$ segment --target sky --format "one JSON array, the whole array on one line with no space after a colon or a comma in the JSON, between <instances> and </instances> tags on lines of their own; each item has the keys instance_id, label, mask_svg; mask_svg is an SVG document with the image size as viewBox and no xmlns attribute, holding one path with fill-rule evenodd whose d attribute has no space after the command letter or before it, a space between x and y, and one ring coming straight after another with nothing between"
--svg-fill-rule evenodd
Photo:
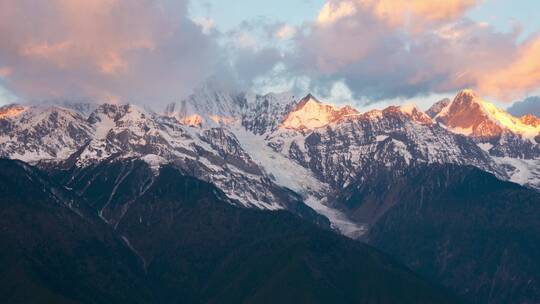
<instances>
[{"instance_id":1,"label":"sky","mask_svg":"<svg viewBox=\"0 0 540 304\"><path fill-rule=\"evenodd\" d=\"M221 30L230 30L239 25L242 21L262 17L297 25L315 19L318 15L325 2L324 0L298 0L294 1L282 0L266 1L232 0L227 1L219 0L197 0L192 2L190 13L193 17L200 17L211 18ZM521 24L526 35L540 29L540 18L538 18L538 9L540 9L540 3L534 0L518 0L514 1L504 0L487 0L467 13L470 17L480 22L488 22L501 31L511 31L516 22Z\"/></svg>"},{"instance_id":2,"label":"sky","mask_svg":"<svg viewBox=\"0 0 540 304\"><path fill-rule=\"evenodd\" d=\"M0 104L51 100L130 102L159 107L182 98L209 80L228 89L251 90L260 93L291 91L301 95L310 92L327 101L340 104L349 103L365 109L391 104L416 102L424 107L443 97L449 97L464 88L471 88L503 107L529 96L540 95L540 33L539 2L530 0L298 0L294 1L204 0L0 0Z\"/></svg>"}]
</instances>

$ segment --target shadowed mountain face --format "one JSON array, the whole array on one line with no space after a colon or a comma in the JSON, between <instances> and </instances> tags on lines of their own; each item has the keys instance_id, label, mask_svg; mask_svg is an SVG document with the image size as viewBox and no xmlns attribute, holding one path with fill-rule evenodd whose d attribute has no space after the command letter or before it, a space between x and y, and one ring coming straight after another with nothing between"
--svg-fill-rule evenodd
<instances>
[{"instance_id":1,"label":"shadowed mountain face","mask_svg":"<svg viewBox=\"0 0 540 304\"><path fill-rule=\"evenodd\" d=\"M146 303L152 301L152 297L136 258L111 229L73 195L61 187L48 181L47 177L28 165L17 161L0 160L0 266L0 303L109 303L113 302Z\"/></svg>"},{"instance_id":2,"label":"shadowed mountain face","mask_svg":"<svg viewBox=\"0 0 540 304\"><path fill-rule=\"evenodd\" d=\"M450 166L437 166L408 172L406 176L393 180L386 175L381 177L387 187L378 202L365 185L354 193L357 202L362 198L372 207L364 209L370 211L383 209L369 233L370 244L394 256L419 273L439 282L474 303L538 303L540 299L540 210L540 194L511 183L501 181L489 174L473 168ZM362 210L361 204L355 206L356 210ZM374 184L372 189L380 189Z\"/></svg>"},{"instance_id":3,"label":"shadowed mountain face","mask_svg":"<svg viewBox=\"0 0 540 304\"><path fill-rule=\"evenodd\" d=\"M443 290L425 281L369 246L342 237L300 219L285 211L269 212L240 208L231 205L223 193L212 185L184 175L172 167L164 167L146 192L136 199L114 229L102 221L90 203L52 182L37 170L21 162L0 160L0 225L0 264L8 266L1 269L2 284L0 298L5 303L55 302L60 303L111 303L118 302L141 303L285 303L458 303L456 299Z\"/></svg>"}]
</instances>

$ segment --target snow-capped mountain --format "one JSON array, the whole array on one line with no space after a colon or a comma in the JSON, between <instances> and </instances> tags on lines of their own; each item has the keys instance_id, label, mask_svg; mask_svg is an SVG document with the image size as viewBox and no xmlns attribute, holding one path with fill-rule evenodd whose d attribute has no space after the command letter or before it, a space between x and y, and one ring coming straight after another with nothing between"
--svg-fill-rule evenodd
<instances>
[{"instance_id":1,"label":"snow-capped mountain","mask_svg":"<svg viewBox=\"0 0 540 304\"><path fill-rule=\"evenodd\" d=\"M487 153L485 144L494 140L496 133L500 143L519 137L521 143L531 139L532 130L540 125L536 117L527 116L518 121L481 100L470 91L463 91L454 101L442 100L429 111L435 120L413 105L389 108L362 113L349 106L341 107L321 102L311 95L298 99L290 94L257 95L249 93L230 93L205 86L184 100L168 106L163 114L131 105L102 104L98 106L7 106L0 109L0 156L19 159L50 168L63 168L67 186L79 187L81 193L92 189L91 182L110 179L111 195L100 199L100 214L107 222L116 223L126 211L128 196L142 195L153 181L152 174L142 172L134 162L142 161L153 171L165 164L172 164L189 175L212 183L224 191L233 204L262 209L287 209L307 217L314 210L328 218L333 227L352 237L358 237L366 231L364 223L353 220L335 200L348 185L363 183L383 169L399 176L411 168L435 164L471 165L506 179L533 187L540 186L536 182L539 175L532 160L514 161L513 154L496 154L492 148ZM119 195L119 189L143 176L130 195ZM123 163L112 178L100 165ZM510 119L515 125L513 129L492 121L493 117ZM460 130L469 128L472 124L471 133L464 136ZM526 133L510 133L523 127Z\"/></svg>"},{"instance_id":2,"label":"snow-capped mountain","mask_svg":"<svg viewBox=\"0 0 540 304\"><path fill-rule=\"evenodd\" d=\"M382 111L376 110L361 114L344 116L339 121L331 122L306 134L300 130L282 129L268 136L269 146L312 171L318 179L328 184L336 191L359 179L369 178L369 174L378 168L392 168L397 175L411 166L434 163L448 163L473 165L496 174L504 175L497 167L490 157L471 141L465 138L451 133L436 124L424 113L414 107L390 107Z\"/></svg>"},{"instance_id":3,"label":"snow-capped mountain","mask_svg":"<svg viewBox=\"0 0 540 304\"><path fill-rule=\"evenodd\" d=\"M540 189L540 175L539 171L540 151L540 119L532 114L528 114L521 117L516 117L497 107L488 101L484 100L471 90L464 90L457 95L453 101L445 100L436 103L427 111L433 119L447 127L451 131L471 138L484 150L489 153L497 164L506 171L511 181L534 188Z\"/></svg>"},{"instance_id":4,"label":"snow-capped mountain","mask_svg":"<svg viewBox=\"0 0 540 304\"><path fill-rule=\"evenodd\" d=\"M0 156L31 162L42 160L54 160L67 158L76 150L94 137L94 127L76 112L56 106L49 107L9 105L0 108Z\"/></svg>"},{"instance_id":5,"label":"snow-capped mountain","mask_svg":"<svg viewBox=\"0 0 540 304\"><path fill-rule=\"evenodd\" d=\"M0 145L0 156L8 158L18 159L48 167L63 167L77 173L96 166L103 162L129 162L136 159L144 160L154 170L167 163L173 163L195 177L215 184L228 194L232 203L255 208L274 210L294 208L299 212L304 212L296 205L299 198L274 183L240 146L234 134L228 130L220 128L196 129L180 123L175 119L148 111L133 105L121 105L101 104L88 117L84 117L75 111L55 106L44 108L40 106L10 106L2 108L0 120L2 141ZM117 186L122 185L126 176L135 170L131 169L124 169L123 176L112 182ZM113 212L102 210L105 217ZM112 192L110 199L115 198Z\"/></svg>"},{"instance_id":6,"label":"snow-capped mountain","mask_svg":"<svg viewBox=\"0 0 540 304\"><path fill-rule=\"evenodd\" d=\"M476 93L470 90L464 90L457 95L453 101L441 108L438 103L428 111L434 114L434 119L448 127L453 132L462 134L473 138L483 148L493 156L529 159L534 159L540 157L540 123L539 119L532 115L526 115L520 118L512 116L512 115L479 97Z\"/></svg>"},{"instance_id":7,"label":"snow-capped mountain","mask_svg":"<svg viewBox=\"0 0 540 304\"><path fill-rule=\"evenodd\" d=\"M290 188L301 195L309 206L328 217L335 226L349 235L360 235L366 230L362 223L356 223L340 210L342 206L334 205L334 197L338 196L339 192L350 184L370 178L371 174L382 168L391 169L397 176L413 166L449 163L463 165L472 165L493 173L502 178L508 178L504 170L495 163L491 157L470 139L453 133L436 123L426 114L414 106L390 107L384 110L361 113L350 107L339 107L321 102L309 94L303 99L289 103L277 102L280 110L272 114L266 111L235 111L236 118L221 122L221 126L232 131L236 136L240 144L260 167L272 177L277 184ZM180 121L193 114L204 117L209 114L190 112L183 116L176 114L171 115ZM267 121L275 122L270 126L254 123L260 117L273 117ZM230 97L226 99L242 104L238 98ZM186 102L195 103L196 99L190 98ZM203 104L209 100L204 98L198 102ZM268 97L261 96L258 100L264 100Z\"/></svg>"},{"instance_id":8,"label":"snow-capped mountain","mask_svg":"<svg viewBox=\"0 0 540 304\"><path fill-rule=\"evenodd\" d=\"M322 103L310 94L298 103L293 111L288 114L280 125L282 128L298 130L305 130L307 131L323 127L331 123L335 122L348 116L359 115L358 111L349 106L341 108L335 107L337 106Z\"/></svg>"},{"instance_id":9,"label":"snow-capped mountain","mask_svg":"<svg viewBox=\"0 0 540 304\"><path fill-rule=\"evenodd\" d=\"M275 185L271 180L241 147L233 133L227 129L216 127L202 129L181 124L176 119L150 112L132 105L100 105L87 119L94 127L94 137L76 152L76 167L83 168L98 164L104 160L119 159L117 160L142 159L154 168L167 163L173 163L199 179L211 182L221 188L232 199L245 206L272 210L289 208L290 198L283 194L279 186Z\"/></svg>"},{"instance_id":10,"label":"snow-capped mountain","mask_svg":"<svg viewBox=\"0 0 540 304\"><path fill-rule=\"evenodd\" d=\"M297 102L296 98L291 94L286 93L278 94L268 94L263 96L250 93L233 93L217 90L211 85L205 85L196 91L187 98L177 103L168 104L163 115L174 118L184 125L206 128L213 127L230 126L239 123L248 130L256 134L262 134L274 129L282 122L284 117L290 112Z\"/></svg>"},{"instance_id":11,"label":"snow-capped mountain","mask_svg":"<svg viewBox=\"0 0 540 304\"><path fill-rule=\"evenodd\" d=\"M30 189L28 199L49 205L41 193L51 185L51 199L65 193L75 202L61 205L69 216L38 217L46 220L37 225L33 213L40 204L3 204L7 207L30 206L17 217L4 217L18 226L21 218L28 222L23 230L42 231L42 225L65 228L79 258L81 237L70 232L90 220L102 231L110 231L117 241L105 243L110 247L120 246L147 277L182 277L186 270L179 264L202 265L207 269L215 269L226 259L234 270L248 257L259 263L259 255L252 257L253 247L264 257L274 250L268 244L275 242L276 228L288 239L303 239L313 233L314 226L281 210L286 210L323 228L333 228L344 235L378 245L423 275L437 274L431 279L460 294L484 297L495 281L500 290L513 290L514 286L526 286L536 278L536 248L529 246L537 237L536 212L539 193L514 183L540 189L540 160L497 155L486 147L483 137L461 134L460 130L433 119L414 105L396 106L362 113L352 108L326 104L309 95L299 100L286 93L264 95L228 93L207 88L176 104L171 104L163 114L132 105L103 104L91 107L68 105L13 105L0 108L0 156L25 160L39 168L4 159L4 188L11 198L18 198L20 189ZM482 118L499 117L477 103L442 101L428 113L436 118L446 113L463 113L457 105L478 110ZM527 289L503 293L509 297L517 295L525 299L537 299L537 294ZM522 142L530 138L494 123L501 131L501 139L509 133ZM486 252L476 249L477 240L491 242L486 254L506 258L484 259ZM539 125L537 117L528 116L520 119L520 123L535 127ZM325 239L331 236L340 241L326 244L323 249L332 248L345 240L325 231ZM214 264L207 264L215 255L214 248L221 248L224 256ZM321 242L309 241L314 250L319 251ZM337 263L349 270L350 265L338 257ZM300 238L290 232L299 230L306 233ZM183 281L168 287L176 291ZM501 278L496 269L507 269ZM254 240L253 245L245 246L245 240ZM510 237L499 232L512 230ZM191 258L177 264L184 255ZM201 263L201 254L210 257ZM269 210L273 212L260 212L247 209ZM286 226L285 217L294 220ZM481 231L470 238L470 231ZM34 240L25 243L34 248ZM366 245L354 242L359 249Z\"/></svg>"}]
</instances>

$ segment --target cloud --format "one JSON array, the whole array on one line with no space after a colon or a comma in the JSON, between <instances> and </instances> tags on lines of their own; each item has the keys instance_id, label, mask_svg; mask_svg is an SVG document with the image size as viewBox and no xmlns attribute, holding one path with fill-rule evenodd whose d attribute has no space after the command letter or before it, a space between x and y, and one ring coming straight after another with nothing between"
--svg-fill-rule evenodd
<instances>
[{"instance_id":1,"label":"cloud","mask_svg":"<svg viewBox=\"0 0 540 304\"><path fill-rule=\"evenodd\" d=\"M200 18L195 18L193 21L199 26L200 26L204 34L209 34L214 30L216 25L214 20L210 18L198 17Z\"/></svg>"},{"instance_id":2,"label":"cloud","mask_svg":"<svg viewBox=\"0 0 540 304\"><path fill-rule=\"evenodd\" d=\"M519 29L506 33L498 32L488 24L470 20L466 15L467 11L479 3L475 0L430 1L426 0L329 0L322 8L316 21L307 25L294 37L295 48L284 56L291 73L310 77L311 89L331 90L334 83L341 81L350 89L357 100L377 100L399 98L409 98L435 93L450 93L468 87L480 90L484 94L505 100L503 95L510 93L512 98L540 86L540 79L538 75L540 43L536 40L521 44L518 39L520 33Z\"/></svg>"},{"instance_id":3,"label":"cloud","mask_svg":"<svg viewBox=\"0 0 540 304\"><path fill-rule=\"evenodd\" d=\"M275 36L279 39L285 40L288 39L292 38L297 32L296 28L290 25L286 24L284 24L275 32Z\"/></svg>"},{"instance_id":4,"label":"cloud","mask_svg":"<svg viewBox=\"0 0 540 304\"><path fill-rule=\"evenodd\" d=\"M359 12L366 12L391 26L402 26L410 24L421 25L425 25L429 23L452 20L463 15L470 8L478 4L479 0L447 0L443 1L423 0L330 0L324 5L319 14L317 21L319 24L326 25L336 22L343 18L354 16Z\"/></svg>"},{"instance_id":5,"label":"cloud","mask_svg":"<svg viewBox=\"0 0 540 304\"><path fill-rule=\"evenodd\" d=\"M497 97L502 100L509 101L523 96L524 92L530 92L540 87L540 33L530 40L519 46L515 52L514 56L510 57L508 61L495 68L483 72L478 75L477 85L480 90L485 94Z\"/></svg>"},{"instance_id":6,"label":"cloud","mask_svg":"<svg viewBox=\"0 0 540 304\"><path fill-rule=\"evenodd\" d=\"M202 32L209 29L209 24L197 25L187 17L187 1L151 0L95 0L89 1L55 0L46 1L32 0L6 0L0 2L0 65L5 85L23 99L36 100L52 98L95 99L117 98L124 101L141 102L152 100L169 101L190 92L196 86L214 72L218 50L213 40Z\"/></svg>"},{"instance_id":7,"label":"cloud","mask_svg":"<svg viewBox=\"0 0 540 304\"><path fill-rule=\"evenodd\" d=\"M532 114L538 117L540 117L540 96L531 96L533 97L529 97L524 100L519 102L515 102L509 109L508 107L508 112L512 114L513 115L520 117L527 114Z\"/></svg>"},{"instance_id":8,"label":"cloud","mask_svg":"<svg viewBox=\"0 0 540 304\"><path fill-rule=\"evenodd\" d=\"M85 1L63 0L2 0L0 4L0 78L2 85L24 100L62 99L107 100L153 104L162 104L181 98L210 77L236 89L259 88L290 88L294 90L310 90L331 96L364 101L413 97L436 93L450 93L466 87L477 89L483 94L503 100L517 99L540 86L540 33L522 43L519 29L506 33L498 32L488 24L470 20L466 13L482 0L327 0L314 21L297 26L262 18L242 22L233 30L221 32L210 17L191 20L188 16L188 0L99 0Z\"/></svg>"},{"instance_id":9,"label":"cloud","mask_svg":"<svg viewBox=\"0 0 540 304\"><path fill-rule=\"evenodd\" d=\"M342 18L354 15L357 11L356 7L356 3L353 1L330 1L325 3L318 16L317 21L320 25L325 25L330 24Z\"/></svg>"},{"instance_id":10,"label":"cloud","mask_svg":"<svg viewBox=\"0 0 540 304\"><path fill-rule=\"evenodd\" d=\"M7 77L12 74L12 69L8 67L1 67L0 70L0 77Z\"/></svg>"}]
</instances>

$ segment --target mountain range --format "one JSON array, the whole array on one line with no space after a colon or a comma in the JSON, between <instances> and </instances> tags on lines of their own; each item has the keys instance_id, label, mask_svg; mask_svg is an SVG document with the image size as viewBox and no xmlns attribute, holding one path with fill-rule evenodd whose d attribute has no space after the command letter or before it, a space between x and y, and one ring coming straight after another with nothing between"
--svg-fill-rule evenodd
<instances>
[{"instance_id":1,"label":"mountain range","mask_svg":"<svg viewBox=\"0 0 540 304\"><path fill-rule=\"evenodd\" d=\"M425 112L411 105L361 112L350 106L327 105L310 94L301 99L289 94L231 93L204 86L185 99L169 105L160 113L130 104L72 104L10 105L0 108L0 156L4 159L0 184L6 228L1 246L21 250L2 257L2 263L14 265L3 274L18 277L13 286L31 286L37 293L54 301L97 303L105 301L152 302L286 302L395 303L534 303L540 301L540 230L540 119L533 115L514 116L488 102L469 89L462 91L453 99L440 100ZM27 295L17 290L10 292L6 281L1 295L10 295L15 303ZM113 270L123 275L113 283L98 279ZM71 270L60 270L62 261L55 253L74 263ZM76 287L70 280L83 276L84 280ZM87 269L78 268L77 259L85 261Z\"/></svg>"}]
</instances>

